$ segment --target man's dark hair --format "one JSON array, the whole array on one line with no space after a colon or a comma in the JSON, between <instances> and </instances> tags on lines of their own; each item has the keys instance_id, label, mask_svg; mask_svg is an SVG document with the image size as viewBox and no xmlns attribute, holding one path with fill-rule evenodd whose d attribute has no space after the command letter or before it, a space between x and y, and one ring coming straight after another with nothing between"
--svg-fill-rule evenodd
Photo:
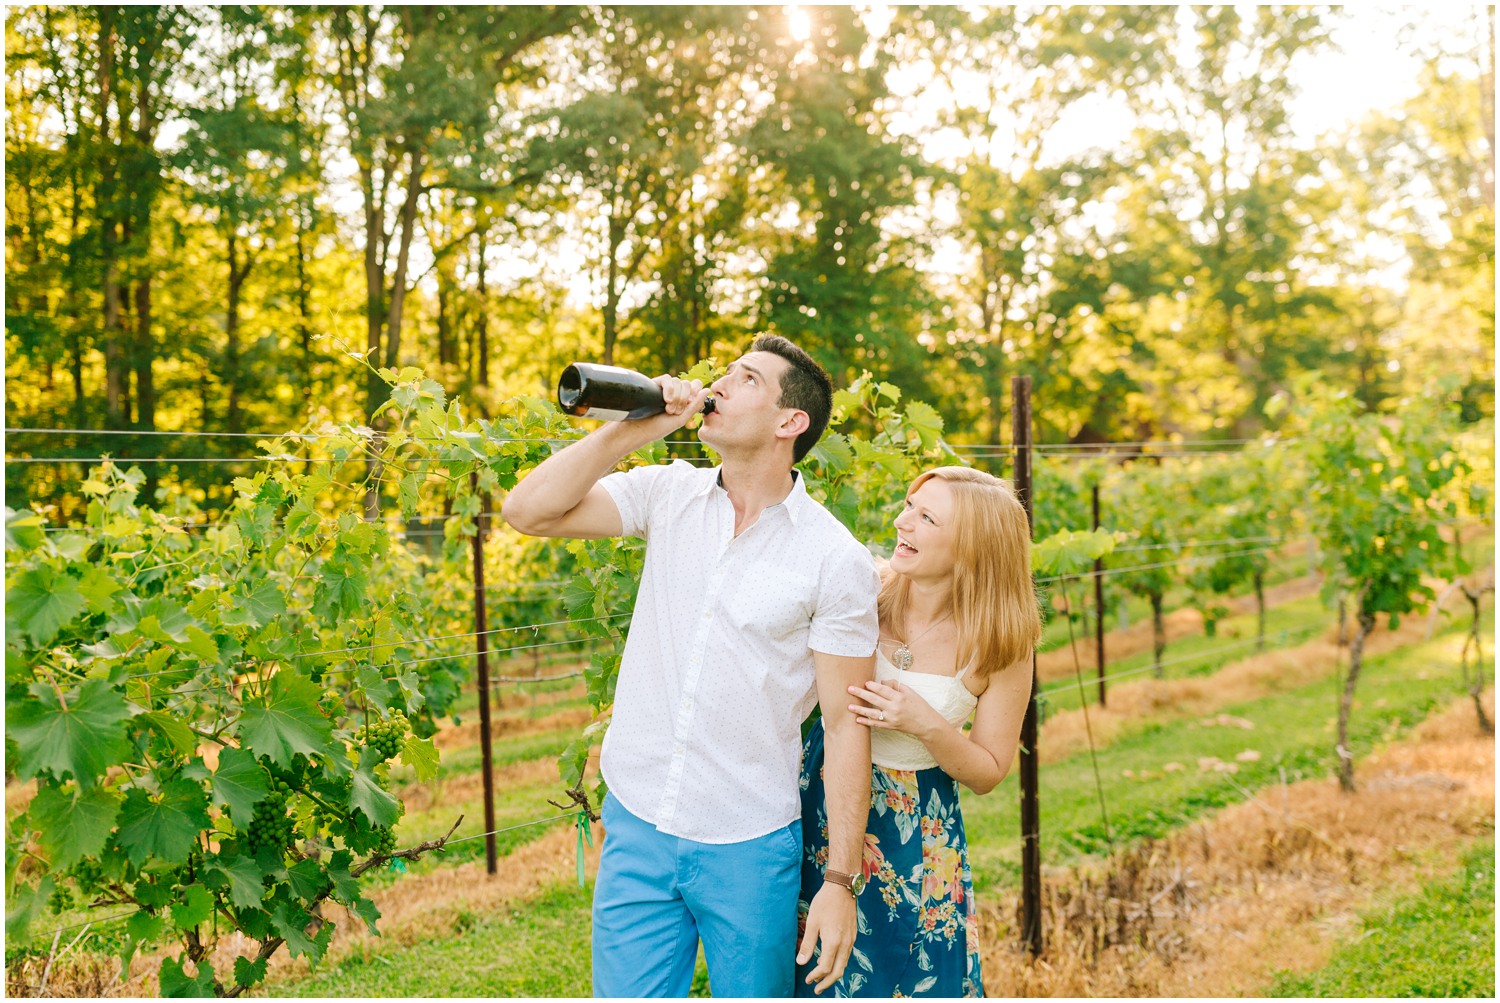
<instances>
[{"instance_id":1,"label":"man's dark hair","mask_svg":"<svg viewBox=\"0 0 1500 1003\"><path fill-rule=\"evenodd\" d=\"M818 441L827 427L832 409L833 388L830 376L808 353L784 337L777 335L761 335L752 343L751 350L778 355L790 364L781 379L781 394L777 406L803 410L810 418L808 428L798 436L794 444L794 463L800 462Z\"/></svg>"}]
</instances>

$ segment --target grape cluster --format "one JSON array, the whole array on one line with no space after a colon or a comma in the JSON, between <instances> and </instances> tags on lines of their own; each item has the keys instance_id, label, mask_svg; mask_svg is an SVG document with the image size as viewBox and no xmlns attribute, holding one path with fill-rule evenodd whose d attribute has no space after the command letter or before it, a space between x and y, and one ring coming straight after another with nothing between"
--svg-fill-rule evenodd
<instances>
[{"instance_id":1,"label":"grape cluster","mask_svg":"<svg viewBox=\"0 0 1500 1003\"><path fill-rule=\"evenodd\" d=\"M72 909L76 903L71 885L58 884L54 889L49 897L48 902L49 907L53 913L60 914Z\"/></svg>"},{"instance_id":2,"label":"grape cluster","mask_svg":"<svg viewBox=\"0 0 1500 1003\"><path fill-rule=\"evenodd\" d=\"M396 710L388 719L360 727L354 734L354 743L372 749L380 762L395 758L401 751L409 725L404 713Z\"/></svg>"},{"instance_id":3,"label":"grape cluster","mask_svg":"<svg viewBox=\"0 0 1500 1003\"><path fill-rule=\"evenodd\" d=\"M284 780L273 783L270 793L256 805L255 812L246 835L248 846L252 853L256 853L263 847L273 849L280 854L293 840L294 819L286 812L292 796L290 785Z\"/></svg>"},{"instance_id":4,"label":"grape cluster","mask_svg":"<svg viewBox=\"0 0 1500 1003\"><path fill-rule=\"evenodd\" d=\"M372 849L374 854L390 854L396 849L396 840L393 826L376 830L377 838Z\"/></svg>"}]
</instances>

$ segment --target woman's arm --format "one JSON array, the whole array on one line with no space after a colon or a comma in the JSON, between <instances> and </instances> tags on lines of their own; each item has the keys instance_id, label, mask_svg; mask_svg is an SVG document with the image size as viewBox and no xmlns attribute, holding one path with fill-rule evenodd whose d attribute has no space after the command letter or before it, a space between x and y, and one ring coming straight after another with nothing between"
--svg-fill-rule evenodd
<instances>
[{"instance_id":1,"label":"woman's arm","mask_svg":"<svg viewBox=\"0 0 1500 1003\"><path fill-rule=\"evenodd\" d=\"M969 734L950 724L918 694L909 688L876 682L867 683L863 688L850 687L849 692L869 704L876 713L850 705L860 721L868 726L906 732L919 738L942 769L960 783L981 795L989 792L1005 778L1015 757L1021 725L1029 702L1032 680L1030 658L992 676L979 701Z\"/></svg>"}]
</instances>

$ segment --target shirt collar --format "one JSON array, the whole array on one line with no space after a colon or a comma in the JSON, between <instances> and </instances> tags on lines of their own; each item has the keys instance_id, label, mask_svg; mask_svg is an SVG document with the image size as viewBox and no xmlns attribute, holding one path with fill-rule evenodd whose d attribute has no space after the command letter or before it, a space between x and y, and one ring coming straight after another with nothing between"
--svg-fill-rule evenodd
<instances>
[{"instance_id":1,"label":"shirt collar","mask_svg":"<svg viewBox=\"0 0 1500 1003\"><path fill-rule=\"evenodd\" d=\"M771 508L781 507L785 510L791 522L795 525L798 521L800 514L806 510L807 506L816 504L807 493L804 476L795 468L791 471L794 481L793 488L784 500ZM716 465L708 471L712 476L705 478L701 487L696 494L701 497L715 490L725 492L722 483L722 465Z\"/></svg>"}]
</instances>

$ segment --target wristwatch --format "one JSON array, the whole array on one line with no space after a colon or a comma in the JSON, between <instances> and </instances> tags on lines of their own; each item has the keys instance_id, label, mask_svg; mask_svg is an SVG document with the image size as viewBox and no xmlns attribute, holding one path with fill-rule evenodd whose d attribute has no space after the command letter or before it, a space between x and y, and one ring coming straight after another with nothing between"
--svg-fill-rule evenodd
<instances>
[{"instance_id":1,"label":"wristwatch","mask_svg":"<svg viewBox=\"0 0 1500 1003\"><path fill-rule=\"evenodd\" d=\"M834 884L845 887L855 899L860 895L866 885L866 879L863 873L857 873L852 875L833 870L828 868L825 872L825 881Z\"/></svg>"}]
</instances>

